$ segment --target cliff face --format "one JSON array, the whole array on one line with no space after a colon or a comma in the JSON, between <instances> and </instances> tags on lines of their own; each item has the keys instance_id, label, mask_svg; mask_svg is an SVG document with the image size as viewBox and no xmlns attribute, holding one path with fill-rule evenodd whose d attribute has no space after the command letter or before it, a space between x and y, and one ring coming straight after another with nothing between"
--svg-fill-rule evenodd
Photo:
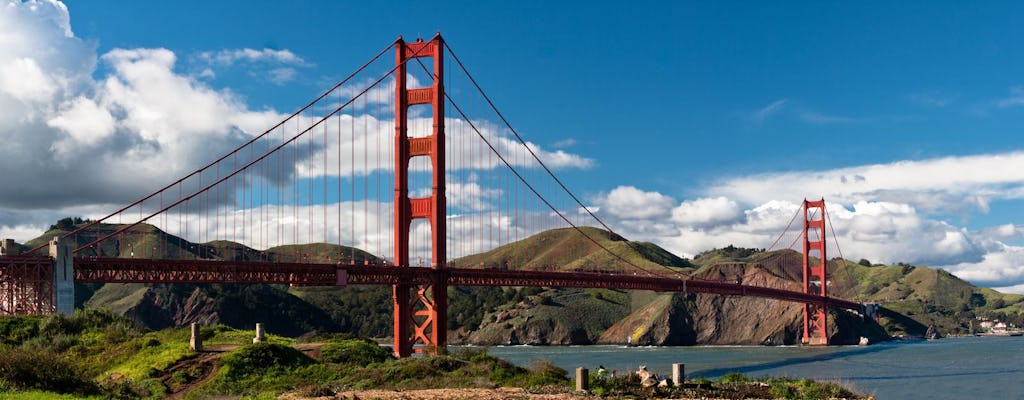
<instances>
[{"instance_id":1,"label":"cliff face","mask_svg":"<svg viewBox=\"0 0 1024 400\"><path fill-rule=\"evenodd\" d=\"M194 322L207 326L221 324L242 328L255 326L257 322L265 323L269 331L284 335L297 336L312 330L327 331L339 331L339 326L324 311L281 289L268 285L155 285L133 284L106 284L95 292L86 303L86 307L104 308L137 320L150 328L157 329L187 325Z\"/></svg>"},{"instance_id":2,"label":"cliff face","mask_svg":"<svg viewBox=\"0 0 1024 400\"><path fill-rule=\"evenodd\" d=\"M696 333L693 328L693 321L685 305L685 296L681 295L664 294L657 297L646 306L623 319L602 333L598 340L598 344L620 344L645 346L650 345L691 345L696 344Z\"/></svg>"},{"instance_id":3,"label":"cliff face","mask_svg":"<svg viewBox=\"0 0 1024 400\"><path fill-rule=\"evenodd\" d=\"M557 344L674 345L788 345L801 343L803 305L764 298L687 294L659 294L641 301L634 307L621 306L613 311L584 312L579 297L560 295L561 291L551 291L538 296L531 302L522 302L514 307L496 312L477 331L470 333L468 343L482 345L513 344ZM793 289L797 284L787 272L746 265L732 265L699 271L697 278L722 280L753 285ZM828 330L831 343L839 344L856 344L861 336L867 337L873 342L887 340L888 336L882 328L873 321L866 321L858 315L843 311L831 311ZM582 325L580 315L584 315L593 322L588 326ZM639 294L622 292L623 297ZM619 313L625 313L621 318L613 319ZM553 300L544 300L544 296L551 296ZM602 323L592 323L599 318Z\"/></svg>"},{"instance_id":4,"label":"cliff face","mask_svg":"<svg viewBox=\"0 0 1024 400\"><path fill-rule=\"evenodd\" d=\"M629 296L624 292L593 289L595 290L550 290L527 298L520 302L499 307L494 312L486 313L480 327L471 332L465 337L453 337L453 343L462 343L478 345L496 345L517 344L550 345L591 344L596 342L601 332L629 314Z\"/></svg>"}]
</instances>

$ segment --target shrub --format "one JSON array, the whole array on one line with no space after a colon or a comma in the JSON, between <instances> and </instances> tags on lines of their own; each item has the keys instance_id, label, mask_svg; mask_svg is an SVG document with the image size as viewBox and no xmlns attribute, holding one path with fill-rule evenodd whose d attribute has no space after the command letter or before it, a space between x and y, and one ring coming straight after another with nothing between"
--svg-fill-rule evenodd
<instances>
[{"instance_id":1,"label":"shrub","mask_svg":"<svg viewBox=\"0 0 1024 400\"><path fill-rule=\"evenodd\" d=\"M567 372L564 368L559 367L549 360L545 359L538 359L533 364L531 368L527 384L536 387L564 383L567 379Z\"/></svg>"},{"instance_id":2,"label":"shrub","mask_svg":"<svg viewBox=\"0 0 1024 400\"><path fill-rule=\"evenodd\" d=\"M368 365L374 363L379 363L393 358L389 350L380 346L373 342L367 340L355 339L349 339L338 342L326 344L321 349L321 358L323 361L340 364Z\"/></svg>"},{"instance_id":3,"label":"shrub","mask_svg":"<svg viewBox=\"0 0 1024 400\"><path fill-rule=\"evenodd\" d=\"M736 372L730 372L723 376L719 379L719 383L724 384L731 384L748 382L749 380L747 377L740 373Z\"/></svg>"},{"instance_id":4,"label":"shrub","mask_svg":"<svg viewBox=\"0 0 1024 400\"><path fill-rule=\"evenodd\" d=\"M285 345L265 343L258 343L245 346L226 355L221 360L221 366L225 371L225 377L230 380L235 380L276 370L283 371L312 364L314 361L300 351Z\"/></svg>"},{"instance_id":5,"label":"shrub","mask_svg":"<svg viewBox=\"0 0 1024 400\"><path fill-rule=\"evenodd\" d=\"M4 344L16 346L31 338L38 336L39 332L39 317L26 317L21 316L17 317L0 317L0 344Z\"/></svg>"},{"instance_id":6,"label":"shrub","mask_svg":"<svg viewBox=\"0 0 1024 400\"><path fill-rule=\"evenodd\" d=\"M98 389L91 381L86 378L76 366L52 352L14 348L0 353L0 381L4 381L8 387L23 390L31 390L35 389L63 393L86 394L95 393Z\"/></svg>"}]
</instances>

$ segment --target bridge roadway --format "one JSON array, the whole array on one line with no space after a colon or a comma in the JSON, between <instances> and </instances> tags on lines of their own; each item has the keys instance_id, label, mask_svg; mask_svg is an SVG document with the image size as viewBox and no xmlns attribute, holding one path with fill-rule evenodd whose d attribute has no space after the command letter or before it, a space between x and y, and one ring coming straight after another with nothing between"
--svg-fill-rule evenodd
<instances>
[{"instance_id":1,"label":"bridge roadway","mask_svg":"<svg viewBox=\"0 0 1024 400\"><path fill-rule=\"evenodd\" d=\"M446 278L449 286L507 286L597 288L670 292L706 293L710 294L760 297L802 303L813 303L858 311L862 309L862 303L782 289L753 286L727 282L667 277L584 272L538 271L513 271L493 269L449 268L441 270L419 267L403 267L372 265L205 260L162 260L126 258L75 258L75 282L90 283L182 283L291 284L303 286L370 285L385 285L404 284L427 285L441 278Z\"/></svg>"}]
</instances>

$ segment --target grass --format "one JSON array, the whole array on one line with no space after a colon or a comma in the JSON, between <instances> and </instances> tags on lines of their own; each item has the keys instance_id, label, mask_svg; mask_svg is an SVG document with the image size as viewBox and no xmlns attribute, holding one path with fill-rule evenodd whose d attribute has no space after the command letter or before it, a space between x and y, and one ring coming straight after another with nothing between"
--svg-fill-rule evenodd
<instances>
[{"instance_id":1,"label":"grass","mask_svg":"<svg viewBox=\"0 0 1024 400\"><path fill-rule=\"evenodd\" d=\"M134 355L123 362L105 372L108 376L118 374L129 379L140 380L154 377L183 359L190 357L196 354L188 348L187 338L181 341L179 332L171 331L162 331L149 333L137 340L140 348ZM184 331L182 328L175 331Z\"/></svg>"},{"instance_id":2,"label":"grass","mask_svg":"<svg viewBox=\"0 0 1024 400\"><path fill-rule=\"evenodd\" d=\"M202 327L200 333L203 340L203 344L208 346L223 345L244 345L251 344L255 334L255 330L240 330L224 325L218 325L211 327ZM296 343L296 340L292 338L266 333L265 336L267 343L286 345L292 345Z\"/></svg>"},{"instance_id":3,"label":"grass","mask_svg":"<svg viewBox=\"0 0 1024 400\"><path fill-rule=\"evenodd\" d=\"M3 392L1 389L2 394L2 398L6 400L94 400L108 399L109 397L97 395L86 396L69 394L63 394L36 390L28 391L13 391Z\"/></svg>"}]
</instances>

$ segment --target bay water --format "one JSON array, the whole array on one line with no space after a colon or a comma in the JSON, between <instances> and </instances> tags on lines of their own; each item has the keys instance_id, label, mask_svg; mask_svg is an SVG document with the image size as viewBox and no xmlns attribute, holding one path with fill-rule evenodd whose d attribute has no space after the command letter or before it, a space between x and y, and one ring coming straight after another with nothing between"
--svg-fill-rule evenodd
<instances>
[{"instance_id":1,"label":"bay water","mask_svg":"<svg viewBox=\"0 0 1024 400\"><path fill-rule=\"evenodd\" d=\"M487 353L504 358L518 365L528 366L540 359L546 359L567 370L571 376L576 367L586 367L595 372L600 365L619 374L636 370L641 364L660 376L670 376L672 363L684 363L686 375L689 379L700 377L715 379L731 372L739 372L750 377L783 376L841 382L878 399L1024 399L1024 337L969 337L924 341L893 342L864 346L834 346L822 347L800 346L704 346L682 347L560 346L502 346L489 348Z\"/></svg>"}]
</instances>

